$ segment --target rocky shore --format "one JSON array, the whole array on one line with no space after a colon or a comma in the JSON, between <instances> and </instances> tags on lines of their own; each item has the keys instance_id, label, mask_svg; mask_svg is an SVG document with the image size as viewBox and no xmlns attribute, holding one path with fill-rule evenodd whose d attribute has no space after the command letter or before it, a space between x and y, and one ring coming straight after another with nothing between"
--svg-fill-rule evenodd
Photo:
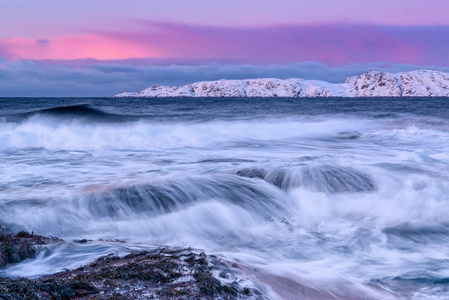
<instances>
[{"instance_id":1,"label":"rocky shore","mask_svg":"<svg viewBox=\"0 0 449 300\"><path fill-rule=\"evenodd\" d=\"M257 297L260 293L257 289L244 286L237 276L230 270L228 265L215 256L196 251L190 248L177 248L161 247L156 249L131 253L122 257L111 254L100 258L86 266L34 279L24 278L6 278L0 277L0 299L10 300L14 299L241 299ZM43 237L22 231L16 234L9 233L4 227L0 227L0 268L4 268L12 264L34 257L44 245L52 243L64 243L60 239L52 237Z\"/></svg>"},{"instance_id":2,"label":"rocky shore","mask_svg":"<svg viewBox=\"0 0 449 300\"><path fill-rule=\"evenodd\" d=\"M17 263L29 258L34 258L42 246L47 244L60 243L64 242L63 240L53 237L45 237L22 231L15 234L10 233L6 228L0 225L0 269L4 268L12 264Z\"/></svg>"}]
</instances>

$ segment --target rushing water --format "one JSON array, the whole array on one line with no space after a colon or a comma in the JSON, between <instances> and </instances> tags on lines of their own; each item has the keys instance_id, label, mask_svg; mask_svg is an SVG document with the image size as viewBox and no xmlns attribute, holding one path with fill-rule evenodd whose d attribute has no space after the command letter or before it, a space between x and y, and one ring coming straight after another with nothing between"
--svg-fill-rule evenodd
<instances>
[{"instance_id":1,"label":"rushing water","mask_svg":"<svg viewBox=\"0 0 449 300\"><path fill-rule=\"evenodd\" d=\"M156 245L190 246L221 255L231 261L236 259L249 268L245 272L254 280L266 284L269 297L315 299L449 299L449 99L433 99L213 99L67 99L45 98L11 99L0 99L0 223L15 231L25 229L41 235L60 237L70 242L49 249L36 258L6 269L0 275L15 276L36 276L75 267L111 252L123 253ZM75 239L94 239L86 244L69 243Z\"/></svg>"}]
</instances>

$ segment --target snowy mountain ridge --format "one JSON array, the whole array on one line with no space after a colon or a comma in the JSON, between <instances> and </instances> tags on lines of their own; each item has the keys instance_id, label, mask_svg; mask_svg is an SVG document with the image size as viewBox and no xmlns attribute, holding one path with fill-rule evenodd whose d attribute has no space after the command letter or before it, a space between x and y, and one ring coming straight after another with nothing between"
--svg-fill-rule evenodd
<instances>
[{"instance_id":1,"label":"snowy mountain ridge","mask_svg":"<svg viewBox=\"0 0 449 300\"><path fill-rule=\"evenodd\" d=\"M393 73L374 71L369 71L360 75L347 78L344 83L338 84L315 80L306 80L294 78L285 80L270 78L235 80L203 81L181 86L162 86L158 85L152 86L139 92L126 92L115 95L114 97L449 97L449 74L444 72L429 70L418 70L409 72Z\"/></svg>"}]
</instances>

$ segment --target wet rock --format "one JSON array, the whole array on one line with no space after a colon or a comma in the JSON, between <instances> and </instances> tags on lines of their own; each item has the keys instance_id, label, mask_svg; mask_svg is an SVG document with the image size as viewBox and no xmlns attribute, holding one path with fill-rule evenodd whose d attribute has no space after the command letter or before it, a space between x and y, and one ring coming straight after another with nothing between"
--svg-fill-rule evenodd
<instances>
[{"instance_id":1,"label":"wet rock","mask_svg":"<svg viewBox=\"0 0 449 300\"><path fill-rule=\"evenodd\" d=\"M90 241L91 241L93 240L81 239L79 240L74 240L74 243L84 244Z\"/></svg>"},{"instance_id":2,"label":"wet rock","mask_svg":"<svg viewBox=\"0 0 449 300\"><path fill-rule=\"evenodd\" d=\"M247 288L239 291L238 286L230 284L226 285L212 275L214 267L206 253L196 253L189 249L160 248L155 250L132 253L123 257L111 256L105 256L86 266L32 280L24 278L12 279L0 278L0 299L154 299L237 299L249 296Z\"/></svg>"},{"instance_id":3,"label":"wet rock","mask_svg":"<svg viewBox=\"0 0 449 300\"><path fill-rule=\"evenodd\" d=\"M19 232L15 235L8 232L4 227L0 225L0 268L3 268L11 264L20 262L28 258L34 258L40 249L42 245L53 243L59 243L64 241L57 238L49 237L45 237L37 235L23 231Z\"/></svg>"},{"instance_id":4,"label":"wet rock","mask_svg":"<svg viewBox=\"0 0 449 300\"><path fill-rule=\"evenodd\" d=\"M96 288L88 282L79 280L75 278L68 280L56 280L51 278L35 280L31 280L24 278L14 279L0 278L0 299L12 300L13 299L66 299L81 298L98 292Z\"/></svg>"},{"instance_id":5,"label":"wet rock","mask_svg":"<svg viewBox=\"0 0 449 300\"><path fill-rule=\"evenodd\" d=\"M10 233L4 226L0 224L0 235L3 235L10 234Z\"/></svg>"}]
</instances>

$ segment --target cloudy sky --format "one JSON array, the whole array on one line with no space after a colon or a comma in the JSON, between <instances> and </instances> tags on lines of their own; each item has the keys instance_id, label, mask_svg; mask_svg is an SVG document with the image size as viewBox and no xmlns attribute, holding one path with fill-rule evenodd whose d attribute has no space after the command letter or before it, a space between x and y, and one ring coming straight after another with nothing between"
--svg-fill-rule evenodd
<instances>
[{"instance_id":1,"label":"cloudy sky","mask_svg":"<svg viewBox=\"0 0 449 300\"><path fill-rule=\"evenodd\" d=\"M263 77L319 79L340 83L348 76L374 69L394 72L425 68L449 71L449 0L229 0L225 1L203 0L129 0L125 1L103 0L0 0L0 96L108 96L126 90L140 90L154 84L185 84L193 81Z\"/></svg>"}]
</instances>

